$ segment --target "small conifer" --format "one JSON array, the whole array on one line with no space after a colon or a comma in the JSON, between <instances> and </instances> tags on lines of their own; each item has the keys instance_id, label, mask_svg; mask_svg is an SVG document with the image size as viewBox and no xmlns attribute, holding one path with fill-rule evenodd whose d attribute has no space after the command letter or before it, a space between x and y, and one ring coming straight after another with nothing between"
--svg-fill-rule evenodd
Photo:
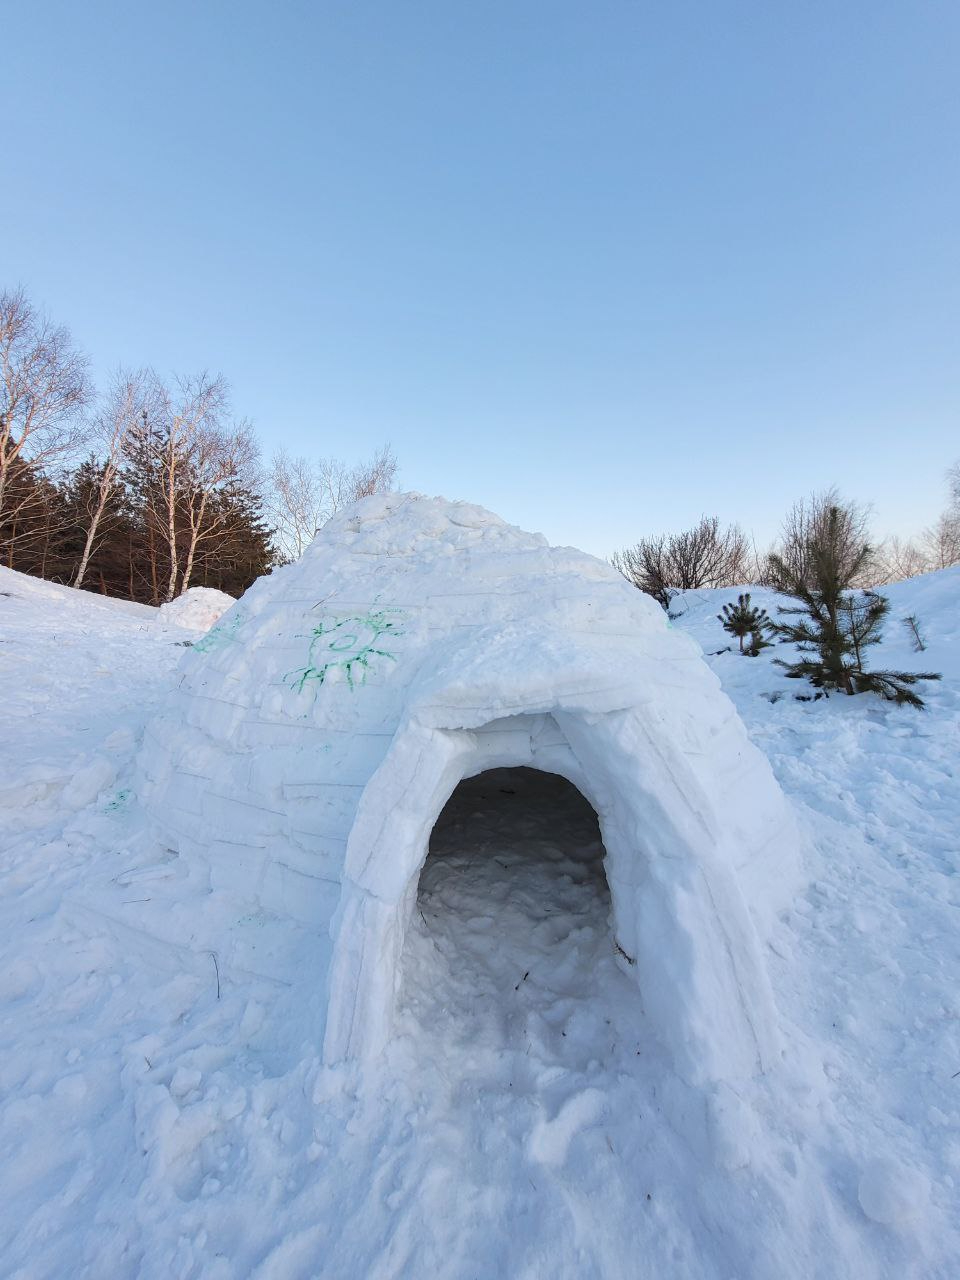
<instances>
[{"instance_id":1,"label":"small conifer","mask_svg":"<svg viewBox=\"0 0 960 1280\"><path fill-rule=\"evenodd\" d=\"M770 642L765 639L765 634L773 625L765 610L751 605L750 593L740 593L735 604L731 603L724 605L722 613L716 616L728 633L738 638L740 653L750 656L757 656L763 648L769 647ZM750 642L745 649L744 641L749 636Z\"/></svg>"},{"instance_id":2,"label":"small conifer","mask_svg":"<svg viewBox=\"0 0 960 1280\"><path fill-rule=\"evenodd\" d=\"M817 527L806 539L797 566L778 555L770 557L778 590L798 601L797 605L778 608L782 618L795 620L775 623L772 628L781 642L794 644L803 656L796 662L775 659L790 678L805 678L818 689L840 691L850 695L868 691L901 705L923 708L923 701L912 689L919 681L940 679L939 674L892 671L867 671L864 667L864 649L880 642L883 622L889 612L889 602L874 591L855 589L852 585L870 559L870 547L856 534L849 510L833 502L825 506Z\"/></svg>"}]
</instances>

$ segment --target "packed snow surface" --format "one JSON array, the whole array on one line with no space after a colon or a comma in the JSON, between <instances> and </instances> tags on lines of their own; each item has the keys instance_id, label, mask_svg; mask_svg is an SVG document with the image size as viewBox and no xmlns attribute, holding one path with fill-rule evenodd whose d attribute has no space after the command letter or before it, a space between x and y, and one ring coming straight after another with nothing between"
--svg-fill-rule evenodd
<instances>
[{"instance_id":1,"label":"packed snow surface","mask_svg":"<svg viewBox=\"0 0 960 1280\"><path fill-rule=\"evenodd\" d=\"M192 587L173 600L158 607L159 621L165 626L176 626L187 630L208 631L234 603L235 599L226 593L212 588Z\"/></svg>"},{"instance_id":2,"label":"packed snow surface","mask_svg":"<svg viewBox=\"0 0 960 1280\"><path fill-rule=\"evenodd\" d=\"M323 1066L302 993L220 964L220 956L160 942L117 915L117 894L131 918L186 877L183 865L158 846L131 790L141 726L166 699L193 634L155 626L156 612L0 571L0 718L8 752L0 788L0 1274L22 1277L443 1277L752 1278L951 1279L960 1273L957 1191L960 1166L960 934L957 927L960 812L960 570L949 570L889 588L893 616L875 664L943 671L923 713L899 710L868 696L807 702L767 657L734 654L714 615L736 592L695 592L676 602L673 626L697 640L799 815L807 838L807 887L777 917L765 948L785 1046L781 1064L739 1091L723 1085L706 1094L683 1084L646 1030L628 959L615 950L597 825L577 796L556 780L515 770L482 773L458 787L435 829L404 951L397 1032L380 1062L359 1068ZM927 651L914 654L903 618L917 616Z\"/></svg>"}]
</instances>

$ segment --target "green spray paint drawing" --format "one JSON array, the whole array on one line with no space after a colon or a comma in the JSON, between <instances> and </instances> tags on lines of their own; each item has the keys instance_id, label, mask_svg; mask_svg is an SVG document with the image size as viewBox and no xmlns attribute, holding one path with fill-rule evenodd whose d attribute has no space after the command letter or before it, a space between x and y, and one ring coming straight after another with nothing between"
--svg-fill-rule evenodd
<instances>
[{"instance_id":1,"label":"green spray paint drawing","mask_svg":"<svg viewBox=\"0 0 960 1280\"><path fill-rule=\"evenodd\" d=\"M315 682L317 687L322 686L329 672L342 668L351 691L365 682L373 660L378 658L396 661L396 656L381 646L383 636L402 636L397 622L390 620L387 615L396 610L370 609L367 613L338 619L322 619L311 632L307 666L286 675L283 680L297 692L302 692L309 682Z\"/></svg>"},{"instance_id":2,"label":"green spray paint drawing","mask_svg":"<svg viewBox=\"0 0 960 1280\"><path fill-rule=\"evenodd\" d=\"M233 642L236 638L236 634L244 619L242 612L236 612L226 623L218 623L197 642L193 646L193 653L207 653L223 647Z\"/></svg>"}]
</instances>

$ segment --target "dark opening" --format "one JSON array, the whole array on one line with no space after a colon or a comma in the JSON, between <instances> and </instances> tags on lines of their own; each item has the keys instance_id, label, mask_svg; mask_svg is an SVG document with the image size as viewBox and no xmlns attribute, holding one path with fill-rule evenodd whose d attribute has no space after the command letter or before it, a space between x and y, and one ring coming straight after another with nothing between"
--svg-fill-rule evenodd
<instances>
[{"instance_id":1,"label":"dark opening","mask_svg":"<svg viewBox=\"0 0 960 1280\"><path fill-rule=\"evenodd\" d=\"M544 871L609 897L603 865L604 850L596 812L575 786L561 776L525 767L493 769L460 782L437 819L430 839L428 857L420 876L419 897L426 900L442 889L452 870L459 876L469 869L490 873L489 879L523 893L523 876L498 875L490 866L490 861L504 873Z\"/></svg>"},{"instance_id":2,"label":"dark opening","mask_svg":"<svg viewBox=\"0 0 960 1280\"><path fill-rule=\"evenodd\" d=\"M419 881L417 903L406 941L401 1013L414 1016L421 1027L451 1026L458 1039L486 1041L490 1048L516 1046L518 1036L530 1035L529 1019L534 1015L561 1036L572 1008L592 999L592 989L615 964L610 922L610 896L604 868L604 848L595 811L578 790L564 778L528 768L494 769L461 782L437 819Z\"/></svg>"}]
</instances>

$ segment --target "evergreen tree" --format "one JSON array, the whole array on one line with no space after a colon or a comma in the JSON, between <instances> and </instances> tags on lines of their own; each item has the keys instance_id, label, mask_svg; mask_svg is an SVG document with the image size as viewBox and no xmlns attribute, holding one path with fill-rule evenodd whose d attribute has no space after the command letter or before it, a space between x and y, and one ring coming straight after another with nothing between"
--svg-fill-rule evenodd
<instances>
[{"instance_id":1,"label":"evergreen tree","mask_svg":"<svg viewBox=\"0 0 960 1280\"><path fill-rule=\"evenodd\" d=\"M72 585L86 549L90 512L101 505L101 489L106 463L91 454L58 485L62 515L60 532L55 544L55 553L45 576ZM85 585L88 589L113 596L127 595L126 551L131 519L128 496L122 486L118 485L104 495L95 535L91 543Z\"/></svg>"},{"instance_id":2,"label":"evergreen tree","mask_svg":"<svg viewBox=\"0 0 960 1280\"><path fill-rule=\"evenodd\" d=\"M864 670L864 649L881 641L882 624L890 606L885 598L874 592L851 589L852 583L870 560L871 548L861 539L851 542L849 513L836 503L827 508L815 531L807 539L797 566L778 555L770 557L778 589L800 602L796 606L779 606L780 616L796 620L776 622L772 627L780 641L795 644L803 656L796 662L775 659L790 678L805 678L818 689L840 691L849 695L870 691L897 703L921 708L924 704L912 687L920 681L940 679L939 674Z\"/></svg>"},{"instance_id":3,"label":"evergreen tree","mask_svg":"<svg viewBox=\"0 0 960 1280\"><path fill-rule=\"evenodd\" d=\"M728 633L738 638L740 652L749 656L757 656L763 648L770 647L770 642L765 639L765 634L772 626L771 620L763 608L751 606L749 593L740 593L735 604L729 603L724 605L722 613L717 616L723 627ZM744 649L744 639L750 636L750 644Z\"/></svg>"},{"instance_id":4,"label":"evergreen tree","mask_svg":"<svg viewBox=\"0 0 960 1280\"><path fill-rule=\"evenodd\" d=\"M0 513L0 560L6 567L38 576L45 576L62 520L60 497L56 486L30 461L17 457L8 463L5 479L5 504Z\"/></svg>"},{"instance_id":5,"label":"evergreen tree","mask_svg":"<svg viewBox=\"0 0 960 1280\"><path fill-rule=\"evenodd\" d=\"M162 514L162 479L160 461L164 447L164 432L153 427L153 417L148 415L131 433L125 447L126 460L122 475L122 484L130 510L131 522L128 538L128 596L143 603L157 605L163 602L163 588L169 576L169 558Z\"/></svg>"},{"instance_id":6,"label":"evergreen tree","mask_svg":"<svg viewBox=\"0 0 960 1280\"><path fill-rule=\"evenodd\" d=\"M260 576L268 572L277 562L271 533L262 515L262 497L251 488L240 485L233 485L211 495L210 517L217 531L216 542L202 542L193 577L195 584L213 587L238 597Z\"/></svg>"}]
</instances>

